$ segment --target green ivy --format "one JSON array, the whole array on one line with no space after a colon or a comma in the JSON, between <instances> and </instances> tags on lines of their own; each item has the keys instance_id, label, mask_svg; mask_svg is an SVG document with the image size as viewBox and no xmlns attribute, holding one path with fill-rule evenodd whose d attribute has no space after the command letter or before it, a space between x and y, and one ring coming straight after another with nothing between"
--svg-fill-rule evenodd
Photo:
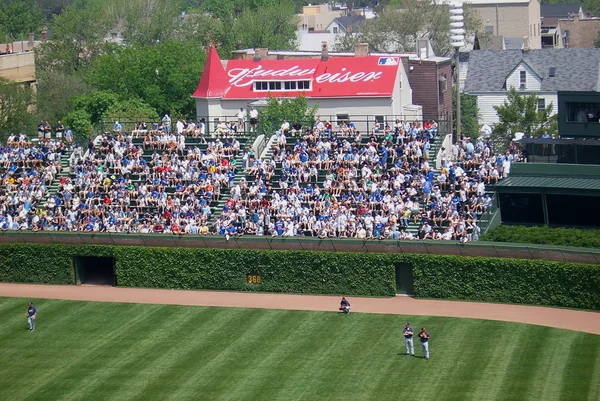
<instances>
[{"instance_id":1,"label":"green ivy","mask_svg":"<svg viewBox=\"0 0 600 401\"><path fill-rule=\"evenodd\" d=\"M600 229L554 228L546 226L536 227L502 225L492 229L485 234L481 239L486 241L535 244L582 247L593 248L600 248Z\"/></svg>"},{"instance_id":2,"label":"green ivy","mask_svg":"<svg viewBox=\"0 0 600 401\"><path fill-rule=\"evenodd\" d=\"M413 265L414 295L418 297L529 304L592 309L600 309L600 267L596 265L530 260L429 255L246 250L102 246L0 244L0 281L9 282L58 284L73 284L75 280L73 261L74 256L93 256L114 257L118 286L126 287L222 290L350 295L355 296L395 296L395 267L400 264ZM247 284L245 276L250 273L261 275L262 284Z\"/></svg>"}]
</instances>

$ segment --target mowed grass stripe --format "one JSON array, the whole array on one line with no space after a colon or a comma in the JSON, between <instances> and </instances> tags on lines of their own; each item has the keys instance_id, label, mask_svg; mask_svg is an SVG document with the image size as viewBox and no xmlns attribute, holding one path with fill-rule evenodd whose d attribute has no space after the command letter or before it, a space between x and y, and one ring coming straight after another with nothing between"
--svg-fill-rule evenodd
<instances>
[{"instance_id":1,"label":"mowed grass stripe","mask_svg":"<svg viewBox=\"0 0 600 401\"><path fill-rule=\"evenodd\" d=\"M567 361L569 356L574 337L565 332L555 333L552 331L548 342L545 348L541 351L542 355L541 358L543 362L535 371L531 381L534 384L527 389L528 398L532 400L556 401L560 400L559 396L565 370L566 363L557 363L554 361Z\"/></svg>"},{"instance_id":2,"label":"mowed grass stripe","mask_svg":"<svg viewBox=\"0 0 600 401\"><path fill-rule=\"evenodd\" d=\"M73 312L78 312L76 308L85 307L72 302L66 301L53 300L47 301L45 300L39 304L34 304L38 310L36 325L37 329L43 328L43 330L38 330L29 337L33 341L39 341L39 338L45 338L48 332L44 329L49 328L52 330L59 325L73 318ZM7 303L7 307L0 312L0 317L3 325L11 330L0 331L0 341L17 333L19 333L28 329L28 324L25 316L29 300L25 299L20 299L14 302Z\"/></svg>"},{"instance_id":3,"label":"mowed grass stripe","mask_svg":"<svg viewBox=\"0 0 600 401\"><path fill-rule=\"evenodd\" d=\"M124 340L125 345L124 349L107 352L104 356L103 369L96 369L90 372L80 384L64 395L63 400L78 400L91 399L98 400L102 399L106 389L110 388L112 392L119 394L119 386L126 383L131 372L136 370L136 367L152 363L152 359L157 359L162 353L169 352L172 347L176 347L178 343L172 344L173 340L190 320L184 319L177 313L175 308L167 306L160 306L154 313L138 325L137 331ZM200 315L208 311L204 309L195 309L190 311L190 315ZM123 319L129 319L126 315Z\"/></svg>"},{"instance_id":4,"label":"mowed grass stripe","mask_svg":"<svg viewBox=\"0 0 600 401\"><path fill-rule=\"evenodd\" d=\"M163 372L161 368L165 365L165 362L177 357L183 349L182 344L190 335L194 335L199 328L198 320L207 321L212 321L218 314L207 308L197 308L193 311L187 311L184 318L181 312L171 309L176 307L169 307L168 314L163 325L154 328L150 331L144 334L148 336L147 341L140 342L137 346L133 347L131 357L111 369L110 374L103 380L111 386L111 392L102 391L106 385L100 382L93 388L95 400L123 399L124 395L131 394L136 395L139 388L151 384ZM120 396L115 397L115 393Z\"/></svg>"},{"instance_id":5,"label":"mowed grass stripe","mask_svg":"<svg viewBox=\"0 0 600 401\"><path fill-rule=\"evenodd\" d=\"M484 375L481 377L479 382L471 392L473 400L485 399L488 400L502 400L501 388L503 379L508 372L511 359L515 353L520 352L520 347L518 341L522 330L530 326L524 325L516 325L503 323L500 333L489 333L492 335L497 335L501 337L498 346L494 349L490 349L490 353Z\"/></svg>"},{"instance_id":6,"label":"mowed grass stripe","mask_svg":"<svg viewBox=\"0 0 600 401\"><path fill-rule=\"evenodd\" d=\"M45 377L51 378L52 374L50 372L58 368L65 367L70 364L70 360L63 361L63 352L60 352L58 366L56 357L60 350L67 348L70 341L70 336L78 316L94 309L94 304L81 304L64 301L48 301L43 304L44 315L38 319L37 329L32 332L28 331L28 326L23 313L19 313L22 309L19 304L9 316L16 314L22 318L14 320L10 319L0 327L0 361L11 361L10 366L5 363L0 363L0 394L8 394L6 399L17 400L22 397L23 389L19 384L25 372L39 369L40 373L36 380L36 384ZM65 334L65 328L70 328L69 333Z\"/></svg>"},{"instance_id":7,"label":"mowed grass stripe","mask_svg":"<svg viewBox=\"0 0 600 401\"><path fill-rule=\"evenodd\" d=\"M529 398L525 392L535 386L533 379L534 373L543 366L542 351L548 344L552 333L552 329L544 327L532 326L521 331L518 341L520 350L512 355L507 372L503 379L500 390L500 398L503 400L510 400L521 401Z\"/></svg>"},{"instance_id":8,"label":"mowed grass stripe","mask_svg":"<svg viewBox=\"0 0 600 401\"><path fill-rule=\"evenodd\" d=\"M335 358L331 360L325 370L324 375L314 390L312 400L320 394L325 393L328 387L331 388L331 383L335 383L339 390L334 399L355 400L374 399L378 393L378 398L386 398L386 394L381 392L380 383L388 378L390 367L397 358L397 342L393 332L397 333L398 319L391 319L388 315L387 324L381 324L375 316L364 324L357 327L356 340L350 344L348 349L344 349L346 344L340 343L336 352ZM387 359L387 363L381 363Z\"/></svg>"},{"instance_id":9,"label":"mowed grass stripe","mask_svg":"<svg viewBox=\"0 0 600 401\"><path fill-rule=\"evenodd\" d=\"M153 324L157 323L164 319L160 312L165 307L158 305L153 305L149 310L149 314L141 316L138 322L134 321L137 315L136 310L132 311L128 308L119 308L112 310L111 316L116 326L122 328L114 332L112 337L107 337L102 340L102 345L93 350L89 357L76 363L72 364L70 368L65 370L49 385L40 390L36 396L41 399L46 396L59 393L62 400L77 399L92 399L83 396L86 390L98 383L99 377L109 372L118 359L121 359L136 342L142 339L143 333L147 333ZM101 331L105 323L101 313L91 315L88 330L77 333L75 341L83 344L97 332ZM112 382L104 383L104 388L111 390Z\"/></svg>"},{"instance_id":10,"label":"mowed grass stripe","mask_svg":"<svg viewBox=\"0 0 600 401\"><path fill-rule=\"evenodd\" d=\"M585 400L585 399L597 401L600 397L598 390L598 384L600 380L597 366L600 362L600 342L596 340L598 336L590 336L583 333L571 333L576 337L572 343L568 360L566 362L566 367L562 387L560 391L560 400Z\"/></svg>"},{"instance_id":11,"label":"mowed grass stripe","mask_svg":"<svg viewBox=\"0 0 600 401\"><path fill-rule=\"evenodd\" d=\"M313 332L319 324L319 319L315 319L311 313L295 311L283 312L283 319L278 326L270 326L270 335L268 339L262 339L250 352L254 353L254 358L249 359L235 381L229 388L229 392L222 395L221 399L226 400L260 400L284 383L281 378L285 376L283 369L288 365L294 365L294 361L297 355L301 355L302 342L298 337L298 332Z\"/></svg>"},{"instance_id":12,"label":"mowed grass stripe","mask_svg":"<svg viewBox=\"0 0 600 401\"><path fill-rule=\"evenodd\" d=\"M210 350L203 356L202 365L190 372L185 379L172 395L173 400L190 400L197 394L202 394L205 399L213 400L224 394L229 394L233 397L239 399L237 395L232 392L231 386L243 373L245 366L252 368L259 356L252 351L262 342L273 343L269 334L277 332L277 328L281 328L281 323L290 312L281 310L275 310L265 314L257 310L252 312L254 318L245 325L239 325L237 331L232 331L229 338L225 338L221 345Z\"/></svg>"},{"instance_id":13,"label":"mowed grass stripe","mask_svg":"<svg viewBox=\"0 0 600 401\"><path fill-rule=\"evenodd\" d=\"M244 316L243 310L237 309L215 308L206 308L207 313L203 313L195 318L189 319L193 330L178 335L174 340L175 346L169 348L160 354L158 358L145 365L145 368L131 373L127 380L119 390L119 395L123 400L146 399L156 399L160 400L171 399L172 392L180 386L183 379L198 366L205 350L212 348L217 338L221 337L223 332L233 330L236 325L243 320ZM181 311L182 317L188 314Z\"/></svg>"},{"instance_id":14,"label":"mowed grass stripe","mask_svg":"<svg viewBox=\"0 0 600 401\"><path fill-rule=\"evenodd\" d=\"M348 346L346 355L352 355L351 345L356 339L355 334L360 326L359 320L353 317L357 315L348 315L329 313L322 316L326 323L321 331L316 336L305 338L304 355L308 361L302 368L295 371L288 379L285 386L276 392L276 399L286 399L290 400L311 399L314 395L313 389L317 386L328 366L331 359L337 356L337 352L341 348Z\"/></svg>"},{"instance_id":15,"label":"mowed grass stripe","mask_svg":"<svg viewBox=\"0 0 600 401\"><path fill-rule=\"evenodd\" d=\"M436 397L439 399L463 401L466 395L470 400L491 358L491 352L499 346L503 347L502 339L505 335L502 331L503 324L498 322L490 322L466 321L461 324L466 333L456 332L459 338L448 339L450 343L454 343L454 347L460 351L460 356L454 357L454 362L450 367L449 371L451 375L448 379L440 382L436 388Z\"/></svg>"},{"instance_id":16,"label":"mowed grass stripe","mask_svg":"<svg viewBox=\"0 0 600 401\"><path fill-rule=\"evenodd\" d=\"M99 368L104 368L106 361L106 356L122 347L120 339L124 338L140 329L136 325L141 323L158 310L161 306L151 305L146 308L138 308L133 304L116 304L115 310L111 315L112 321L109 329L102 332L100 328L103 321L102 314L96 314L89 316L84 316L75 320L96 328L89 338L90 341L82 340L72 351L73 358L67 358L69 364L65 363L58 369L51 370L45 375L36 380L23 394L23 399L32 400L50 400L55 393L63 396L66 388L75 387L91 372ZM128 317L119 319L119 315ZM98 331L103 335L97 335ZM86 330L81 332L85 334Z\"/></svg>"},{"instance_id":17,"label":"mowed grass stripe","mask_svg":"<svg viewBox=\"0 0 600 401\"><path fill-rule=\"evenodd\" d=\"M333 314L320 312L289 312L296 316L300 316L301 323L296 325L295 330L271 356L273 361L269 370L264 365L264 371L260 377L256 377L255 380L262 380L252 387L247 399L261 400L268 396L271 401L292 399L290 394L299 386L297 373L304 371L312 371L314 352L320 348L319 343L329 340L326 329L335 317ZM274 345L269 341L270 346Z\"/></svg>"},{"instance_id":18,"label":"mowed grass stripe","mask_svg":"<svg viewBox=\"0 0 600 401\"><path fill-rule=\"evenodd\" d=\"M435 319L429 318L419 324L415 331L417 334L423 325L431 335L431 338L429 346L431 359L427 361L419 359L420 364L413 368L410 374L414 379L420 381L420 387L418 392L412 395L415 399L430 400L437 399L437 394L441 388L452 382L454 373L453 368L461 356L468 346L461 343L468 326L471 322L464 322L464 324L458 325L447 319L435 324ZM417 355L422 356L420 341L418 337L415 340L415 344L418 348Z\"/></svg>"}]
</instances>

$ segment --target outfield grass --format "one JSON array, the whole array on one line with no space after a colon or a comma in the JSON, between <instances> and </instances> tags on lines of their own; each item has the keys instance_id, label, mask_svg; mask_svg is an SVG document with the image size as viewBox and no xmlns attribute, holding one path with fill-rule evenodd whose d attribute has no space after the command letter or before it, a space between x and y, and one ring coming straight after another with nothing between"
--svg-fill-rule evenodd
<instances>
[{"instance_id":1,"label":"outfield grass","mask_svg":"<svg viewBox=\"0 0 600 401\"><path fill-rule=\"evenodd\" d=\"M26 299L0 299L0 400L144 400L399 400L579 400L597 400L600 396L600 336L536 326L479 320L363 314L342 315L337 313L81 302L45 300L38 301L38 326L35 332L26 331ZM426 326L432 335L430 361L405 356L400 331L406 318L417 328ZM422 354L415 340L417 355Z\"/></svg>"}]
</instances>

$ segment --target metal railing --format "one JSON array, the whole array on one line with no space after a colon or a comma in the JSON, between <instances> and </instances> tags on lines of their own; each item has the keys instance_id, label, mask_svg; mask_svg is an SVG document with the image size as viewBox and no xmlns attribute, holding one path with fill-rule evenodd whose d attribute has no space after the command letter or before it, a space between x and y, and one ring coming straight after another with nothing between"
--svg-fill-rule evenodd
<instances>
[{"instance_id":1,"label":"metal railing","mask_svg":"<svg viewBox=\"0 0 600 401\"><path fill-rule=\"evenodd\" d=\"M393 129L396 120L412 123L423 124L423 125L431 120L420 120L401 115L385 115L381 116L357 115L321 115L317 114L315 118L325 122L329 121L332 125L332 129L336 130L344 123L352 122L357 130L364 133L368 133L372 132L377 122L380 126L381 133L387 124ZM152 123L157 123L160 127L161 121L149 121L143 117L136 118L126 117L124 120L118 117L114 117L109 121L104 121L100 122L101 128L104 132L112 132L115 121L119 121L122 127L123 132L131 132L135 127L137 123L145 122L150 130ZM185 118L186 122L192 120L196 122L204 121L206 135L215 131L221 122L232 122L236 124L238 121L237 116L232 115L230 116L197 116ZM443 119L436 120L438 127L438 135L444 135L449 133L449 122ZM251 134L249 122L247 117L244 126L237 132L241 134ZM304 128L314 125L314 121L299 121ZM171 129L174 129L177 119L171 119ZM289 120L290 125L296 122ZM260 130L260 114L259 116L259 132Z\"/></svg>"}]
</instances>

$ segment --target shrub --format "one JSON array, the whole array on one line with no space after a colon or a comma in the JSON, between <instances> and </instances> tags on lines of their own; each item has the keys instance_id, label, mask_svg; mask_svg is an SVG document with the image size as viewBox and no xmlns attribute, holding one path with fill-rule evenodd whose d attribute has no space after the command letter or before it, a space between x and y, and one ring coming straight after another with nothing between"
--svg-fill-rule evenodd
<instances>
[{"instance_id":1,"label":"shrub","mask_svg":"<svg viewBox=\"0 0 600 401\"><path fill-rule=\"evenodd\" d=\"M556 228L552 228L547 226L539 227L511 226L501 225L487 232L481 240L499 242L523 243L553 245L595 248L600 248L600 230L596 229Z\"/></svg>"}]
</instances>

